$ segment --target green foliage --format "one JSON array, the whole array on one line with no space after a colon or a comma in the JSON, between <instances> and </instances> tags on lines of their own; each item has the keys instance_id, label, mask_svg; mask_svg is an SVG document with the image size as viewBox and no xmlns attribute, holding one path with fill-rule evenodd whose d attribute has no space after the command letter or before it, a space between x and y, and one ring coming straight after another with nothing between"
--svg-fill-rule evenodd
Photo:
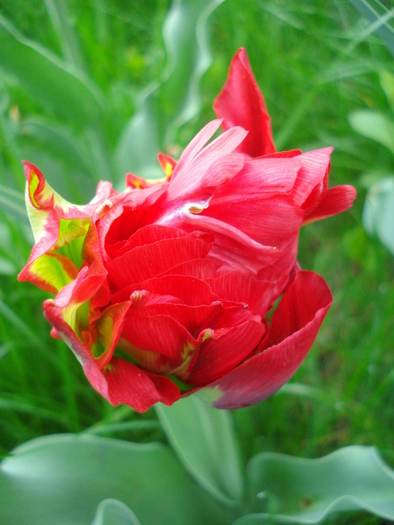
<instances>
[{"instance_id":1,"label":"green foliage","mask_svg":"<svg viewBox=\"0 0 394 525\"><path fill-rule=\"evenodd\" d=\"M92 525L140 525L140 523L133 512L128 507L118 500L110 499L106 499L99 504L95 518Z\"/></svg>"}]
</instances>

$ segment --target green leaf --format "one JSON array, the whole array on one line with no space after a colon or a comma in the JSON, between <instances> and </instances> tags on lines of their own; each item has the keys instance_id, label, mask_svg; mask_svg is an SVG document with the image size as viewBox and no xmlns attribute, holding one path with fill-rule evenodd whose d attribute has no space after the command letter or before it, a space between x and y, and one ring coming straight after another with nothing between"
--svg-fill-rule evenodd
<instances>
[{"instance_id":1,"label":"green leaf","mask_svg":"<svg viewBox=\"0 0 394 525\"><path fill-rule=\"evenodd\" d=\"M233 525L243 525L273 523L312 524L320 523L330 513L343 511L364 510L386 519L394 519L394 473L383 462L375 449L371 447L351 446L339 450L325 457L318 459L305 459L270 453L264 453L252 458L248 468L249 488L249 503L251 514L236 520Z\"/></svg>"},{"instance_id":2,"label":"green leaf","mask_svg":"<svg viewBox=\"0 0 394 525\"><path fill-rule=\"evenodd\" d=\"M209 15L225 0L174 0L164 23L163 35L167 56L167 66L164 77L158 85L151 87L141 103L141 108L126 126L117 149L117 159L120 172L124 173L130 170L148 178L163 176L157 162L157 153L173 145L176 129L197 114L201 106L199 94L199 80L211 63L207 39L206 25Z\"/></svg>"},{"instance_id":3,"label":"green leaf","mask_svg":"<svg viewBox=\"0 0 394 525\"><path fill-rule=\"evenodd\" d=\"M390 177L382 180L376 183L369 189L364 205L362 219L363 225L366 231L371 235L376 234L380 240L391 252L394 256L394 177Z\"/></svg>"},{"instance_id":4,"label":"green leaf","mask_svg":"<svg viewBox=\"0 0 394 525\"><path fill-rule=\"evenodd\" d=\"M172 406L157 405L155 408L164 430L175 452L185 467L204 489L211 493L218 500L233 506L240 502L243 491L243 479L239 454L230 413L226 411L215 409L194 395L180 400Z\"/></svg>"},{"instance_id":5,"label":"green leaf","mask_svg":"<svg viewBox=\"0 0 394 525\"><path fill-rule=\"evenodd\" d=\"M134 513L125 505L120 501L113 499L105 499L99 505L92 525L141 525Z\"/></svg>"},{"instance_id":6,"label":"green leaf","mask_svg":"<svg viewBox=\"0 0 394 525\"><path fill-rule=\"evenodd\" d=\"M5 18L0 15L0 67L16 78L23 87L28 92L45 107L51 110L59 119L71 122L76 126L96 126L102 116L103 98L97 87L89 80L83 77L79 77L46 50L34 43L24 38Z\"/></svg>"},{"instance_id":7,"label":"green leaf","mask_svg":"<svg viewBox=\"0 0 394 525\"><path fill-rule=\"evenodd\" d=\"M377 112L369 110L358 110L350 113L349 120L350 124L355 131L366 137L374 140L386 146L390 151L394 153L394 123L386 116Z\"/></svg>"},{"instance_id":8,"label":"green leaf","mask_svg":"<svg viewBox=\"0 0 394 525\"><path fill-rule=\"evenodd\" d=\"M168 448L160 444L138 444L88 435L71 435L63 434L36 439L17 448L0 465L0 505L2 522L17 525L41 525L45 523L60 525L91 525L99 503L106 499L117 499L132 510L143 525L155 525L159 522L183 525L218 524L227 525L234 517L201 489L190 478ZM114 514L115 510L113 505L103 511Z\"/></svg>"}]
</instances>

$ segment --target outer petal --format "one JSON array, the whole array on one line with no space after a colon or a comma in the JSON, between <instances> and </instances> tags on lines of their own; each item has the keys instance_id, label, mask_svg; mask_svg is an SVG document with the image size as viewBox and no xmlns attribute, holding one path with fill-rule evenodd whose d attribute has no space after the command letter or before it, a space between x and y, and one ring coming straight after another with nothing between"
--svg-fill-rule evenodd
<instances>
[{"instance_id":1,"label":"outer petal","mask_svg":"<svg viewBox=\"0 0 394 525\"><path fill-rule=\"evenodd\" d=\"M310 210L305 213L304 224L308 224L317 220L320 220L342 212L351 207L356 197L356 190L353 186L347 185L341 185L330 188L325 191L315 208Z\"/></svg>"},{"instance_id":2,"label":"outer petal","mask_svg":"<svg viewBox=\"0 0 394 525\"><path fill-rule=\"evenodd\" d=\"M296 157L301 160L302 166L291 194L294 200L304 211L304 216L303 225L343 212L351 206L356 196L356 190L352 186L344 185L327 189L328 181L328 175L330 167L330 155L332 147L311 151Z\"/></svg>"},{"instance_id":3,"label":"outer petal","mask_svg":"<svg viewBox=\"0 0 394 525\"><path fill-rule=\"evenodd\" d=\"M75 278L76 271L81 262L82 241L86 234L91 216L102 201L110 197L114 192L110 183L100 183L96 196L91 203L84 206L77 206L66 201L52 189L45 179L41 171L32 164L25 162L26 184L26 204L29 217L36 243L25 267L20 273L18 277L20 281L28 280L47 291L57 293L60 288ZM54 253L55 250L61 250L63 246L71 243L77 243L70 252L78 254L72 260L60 252Z\"/></svg>"},{"instance_id":4,"label":"outer petal","mask_svg":"<svg viewBox=\"0 0 394 525\"><path fill-rule=\"evenodd\" d=\"M228 77L224 87L214 103L214 110L218 117L223 118L223 126L225 130L235 126L240 126L250 132L239 147L237 151L256 157L275 152L275 147L273 143L270 119L266 107L265 102L253 75L245 49L240 48L231 63Z\"/></svg>"},{"instance_id":5,"label":"outer petal","mask_svg":"<svg viewBox=\"0 0 394 525\"><path fill-rule=\"evenodd\" d=\"M218 408L231 409L245 407L256 403L270 396L286 383L297 370L310 350L322 322L332 302L332 295L325 281L319 276L312 272L300 271L296 275L294 280L287 289L278 307L273 314L268 340L263 351L240 365L221 379L211 384L202 395L214 400L213 405Z\"/></svg>"},{"instance_id":6,"label":"outer petal","mask_svg":"<svg viewBox=\"0 0 394 525\"><path fill-rule=\"evenodd\" d=\"M45 317L53 326L61 337L72 350L81 364L87 378L94 389L115 406L121 403L127 404L139 412L143 412L159 401L169 406L180 398L179 388L168 378L145 372L129 362L119 358L112 358L108 366L101 370L98 361L93 357L89 348L78 339L73 331L63 318L60 309L51 301L45 301L44 306ZM118 335L120 328L119 323L116 330ZM111 344L113 345L117 342L113 339Z\"/></svg>"},{"instance_id":7,"label":"outer petal","mask_svg":"<svg viewBox=\"0 0 394 525\"><path fill-rule=\"evenodd\" d=\"M159 401L168 406L171 405L180 398L180 393L179 389L171 380L166 377L147 372L122 359L117 358L113 358L110 367L104 371L104 376L107 382L110 399L107 399L115 406L121 403L126 404L130 406L139 412L144 412Z\"/></svg>"}]
</instances>

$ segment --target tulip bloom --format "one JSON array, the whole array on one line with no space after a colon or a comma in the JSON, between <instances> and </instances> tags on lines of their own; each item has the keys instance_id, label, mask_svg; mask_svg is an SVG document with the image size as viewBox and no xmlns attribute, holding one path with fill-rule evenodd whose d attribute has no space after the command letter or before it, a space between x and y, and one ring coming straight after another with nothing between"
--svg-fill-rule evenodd
<instances>
[{"instance_id":1,"label":"tulip bloom","mask_svg":"<svg viewBox=\"0 0 394 525\"><path fill-rule=\"evenodd\" d=\"M74 205L61 198L48 184L39 169L25 162L27 182L26 201L36 244L20 276L56 296L44 302L44 314L53 328L52 335L63 339L78 358L91 385L114 406L124 402L142 413L159 401L169 406L180 398L198 391L216 407L230 409L251 405L273 394L294 374L308 353L332 301L332 296L323 278L314 273L301 270L297 263L298 233L303 224L341 212L350 207L355 197L355 190L350 185L327 188L331 147L302 154L299 150L280 153L275 152L268 113L250 68L245 51L241 49L233 59L226 84L213 106L219 118L204 127L185 149L178 162L160 153L159 159L166 175L163 181L153 183L128 173L125 192L117 193L108 182L100 182L94 199L85 206ZM209 143L221 125L224 132Z\"/></svg>"}]
</instances>

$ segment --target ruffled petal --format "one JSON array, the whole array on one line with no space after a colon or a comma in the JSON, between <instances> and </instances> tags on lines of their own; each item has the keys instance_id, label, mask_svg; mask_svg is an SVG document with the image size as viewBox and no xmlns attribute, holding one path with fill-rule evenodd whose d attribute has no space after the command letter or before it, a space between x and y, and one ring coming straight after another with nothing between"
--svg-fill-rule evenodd
<instances>
[{"instance_id":1,"label":"ruffled petal","mask_svg":"<svg viewBox=\"0 0 394 525\"><path fill-rule=\"evenodd\" d=\"M115 193L109 183L99 184L96 196L90 203L84 206L78 206L70 203L58 195L46 181L41 171L32 164L25 162L26 186L26 205L29 218L35 239L35 244L25 268L21 271L18 278L21 282L27 280L49 292L56 293L66 284L71 282L82 263L82 246L90 223L90 219L101 202Z\"/></svg>"},{"instance_id":2,"label":"ruffled petal","mask_svg":"<svg viewBox=\"0 0 394 525\"><path fill-rule=\"evenodd\" d=\"M171 239L165 239L148 245L136 247L121 257L116 258L107 265L109 279L115 291L125 288L131 285L156 276L167 271L174 266L193 259L205 257L211 248L211 244L200 238L190 236Z\"/></svg>"},{"instance_id":3,"label":"ruffled petal","mask_svg":"<svg viewBox=\"0 0 394 525\"><path fill-rule=\"evenodd\" d=\"M195 198L199 197L199 192L203 192L203 196L207 197L207 190L214 188L232 178L242 169L244 160L242 155L233 153L248 133L240 127L234 127L228 130L202 149L196 149L201 147L203 138L206 142L217 128L218 121L213 121L202 129L185 150L178 162L170 179L168 190L168 205L171 209L171 201L191 196Z\"/></svg>"}]
</instances>

